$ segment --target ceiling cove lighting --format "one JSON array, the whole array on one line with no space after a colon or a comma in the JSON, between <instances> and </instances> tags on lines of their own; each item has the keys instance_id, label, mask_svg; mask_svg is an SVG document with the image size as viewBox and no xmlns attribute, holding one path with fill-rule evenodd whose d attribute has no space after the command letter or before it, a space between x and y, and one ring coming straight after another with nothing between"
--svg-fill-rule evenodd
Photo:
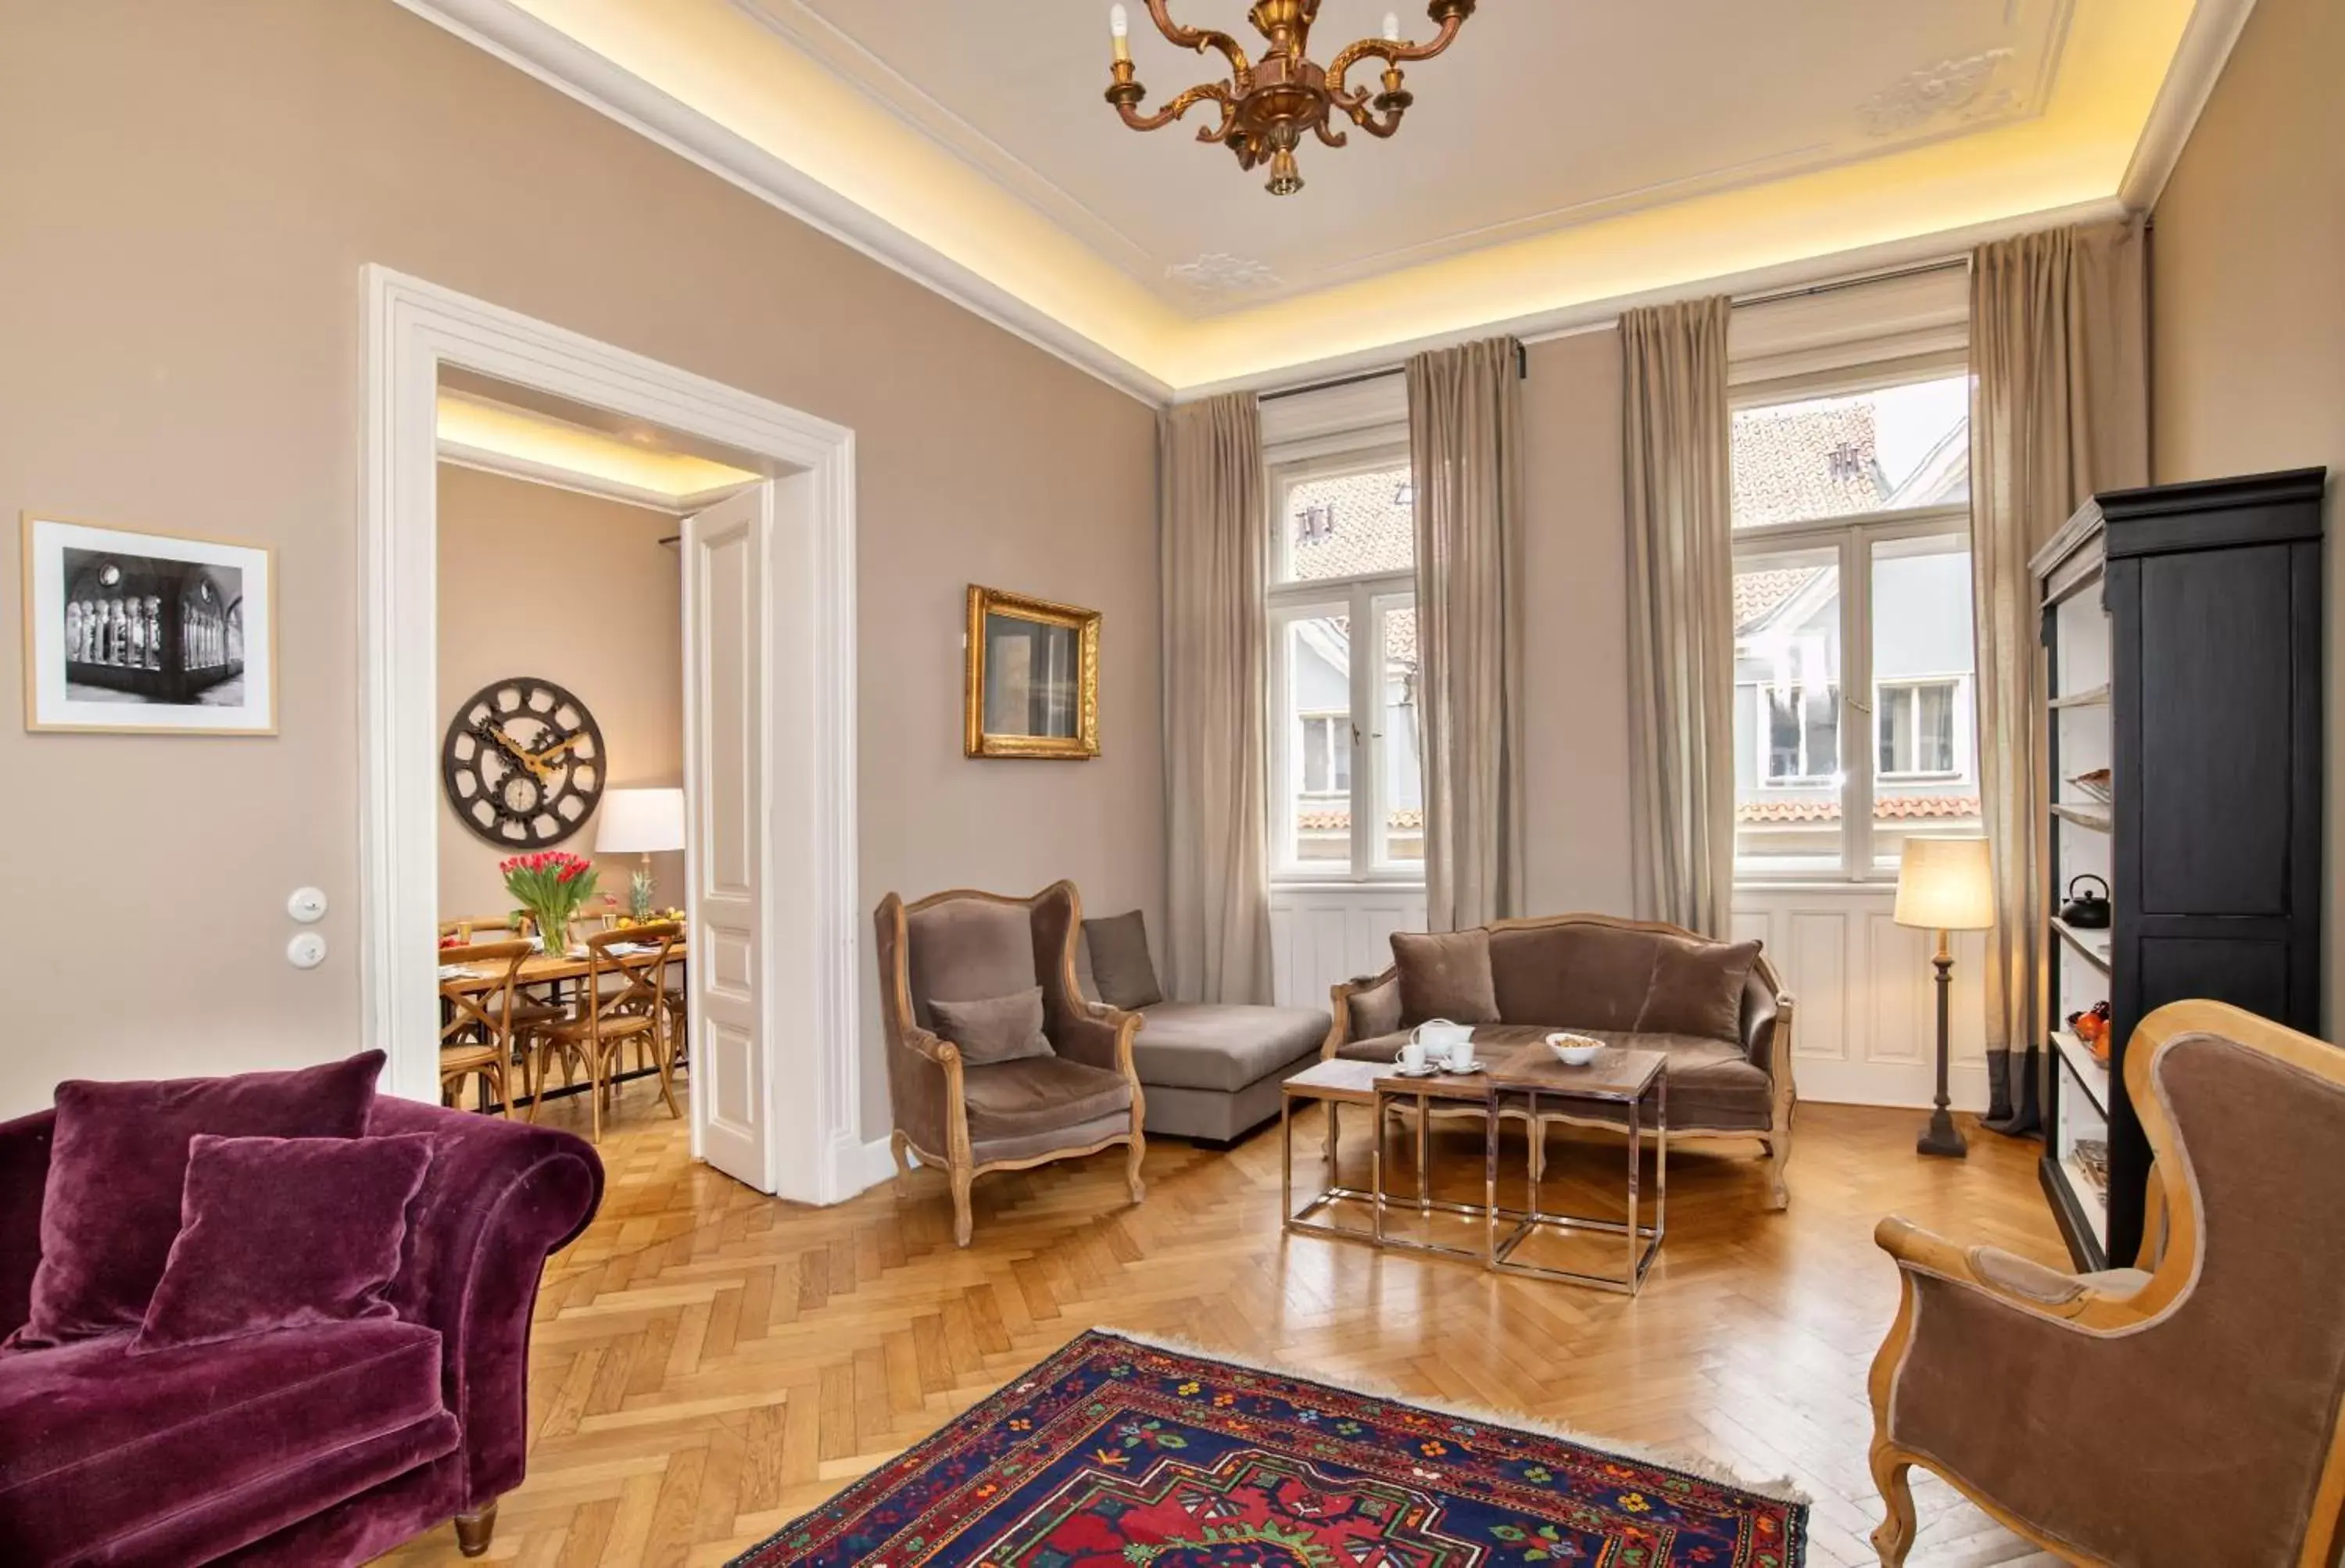
<instances>
[{"instance_id":1,"label":"ceiling cove lighting","mask_svg":"<svg viewBox=\"0 0 2345 1568\"><path fill-rule=\"evenodd\" d=\"M1432 0L1427 13L1440 31L1422 45L1404 42L1397 14L1387 15L1381 38L1363 39L1345 47L1324 69L1308 56L1308 37L1323 0L1257 0L1250 11L1252 25L1269 40L1269 53L1256 65L1227 33L1183 26L1169 15L1170 0L1145 0L1150 15L1167 40L1197 52L1217 49L1230 64L1230 78L1187 88L1152 115L1140 110L1147 90L1137 81L1129 42L1129 15L1124 4L1112 6L1112 82L1105 96L1130 127L1144 132L1162 128L1208 100L1220 106L1220 122L1199 130L1198 140L1229 147L1244 170L1268 164L1270 193L1289 196L1304 188L1294 152L1307 132L1333 148L1345 146L1350 136L1336 121L1338 113L1378 139L1393 137L1415 97L1404 87L1403 64L1431 59L1447 51L1476 8L1477 0ZM1371 57L1383 60L1382 92L1346 87L1346 75L1355 65Z\"/></svg>"}]
</instances>

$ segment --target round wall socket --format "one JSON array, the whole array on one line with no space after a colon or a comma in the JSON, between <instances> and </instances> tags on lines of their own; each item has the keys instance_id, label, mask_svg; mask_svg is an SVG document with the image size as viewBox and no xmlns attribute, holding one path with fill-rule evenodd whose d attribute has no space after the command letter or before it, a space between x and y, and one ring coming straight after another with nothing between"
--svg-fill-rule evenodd
<instances>
[{"instance_id":1,"label":"round wall socket","mask_svg":"<svg viewBox=\"0 0 2345 1568\"><path fill-rule=\"evenodd\" d=\"M287 911L293 920L305 924L314 923L322 919L329 908L327 896L320 888L306 886L296 890L288 897Z\"/></svg>"},{"instance_id":2,"label":"round wall socket","mask_svg":"<svg viewBox=\"0 0 2345 1568\"><path fill-rule=\"evenodd\" d=\"M314 932L305 932L295 936L289 942L286 952L288 962L299 970L311 970L321 964L327 954L327 944L322 935Z\"/></svg>"}]
</instances>

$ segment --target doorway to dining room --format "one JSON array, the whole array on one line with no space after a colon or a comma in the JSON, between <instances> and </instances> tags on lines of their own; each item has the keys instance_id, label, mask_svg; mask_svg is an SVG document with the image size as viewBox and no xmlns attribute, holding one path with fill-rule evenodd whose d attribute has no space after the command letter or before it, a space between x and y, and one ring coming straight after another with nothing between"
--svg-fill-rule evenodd
<instances>
[{"instance_id":1,"label":"doorway to dining room","mask_svg":"<svg viewBox=\"0 0 2345 1568\"><path fill-rule=\"evenodd\" d=\"M594 982L547 969L584 962L581 939L644 920L682 926L667 983L695 1155L756 1188L801 1201L830 1203L861 1189L876 1162L858 1136L853 804L852 433L795 411L382 269L371 268L364 891L367 1023L389 1057L385 1087L414 1098L439 1098L441 975L432 937L507 936L515 902L500 866L516 853L574 852L602 881L562 955L535 955L571 1017L591 1010ZM598 953L637 954L652 947L615 931ZM658 1053L637 1049L631 1070L657 1071Z\"/></svg>"}]
</instances>

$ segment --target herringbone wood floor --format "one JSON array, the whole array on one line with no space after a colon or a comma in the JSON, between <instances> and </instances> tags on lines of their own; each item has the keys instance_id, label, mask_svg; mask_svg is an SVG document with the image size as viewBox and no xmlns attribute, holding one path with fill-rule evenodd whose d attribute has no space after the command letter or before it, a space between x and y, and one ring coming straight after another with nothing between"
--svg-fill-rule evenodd
<instances>
[{"instance_id":1,"label":"herringbone wood floor","mask_svg":"<svg viewBox=\"0 0 2345 1568\"><path fill-rule=\"evenodd\" d=\"M1306 1373L1567 1422L1584 1431L1701 1453L1751 1477L1790 1476L1814 1498L1812 1563L1866 1563L1878 1507L1866 1466L1865 1368L1895 1308L1894 1274L1870 1235L1886 1212L2056 1263L2064 1258L2032 1172L2033 1148L1975 1131L1967 1163L1925 1162L1913 1154L1915 1114L1816 1105L1802 1107L1788 1213L1766 1212L1761 1165L1738 1145L1680 1145L1670 1158L1669 1240L1641 1298L1624 1298L1281 1232L1275 1128L1223 1155L1165 1139L1149 1145L1147 1203L1126 1207L1122 1154L980 1181L975 1246L955 1250L942 1178L919 1172L907 1198L885 1186L834 1210L810 1211L769 1200L689 1161L685 1132L638 1087L603 1145L609 1191L595 1225L547 1268L533 1354L531 1473L503 1502L492 1558L536 1565L720 1564L1094 1324L1172 1336ZM1916 1487L1925 1525L1913 1563L1943 1568L2044 1562L1934 1480ZM1551 1174L1584 1203L1619 1194L1619 1143L1558 1140ZM462 1562L446 1527L389 1559L402 1565ZM1478 1173L1478 1133L1440 1135L1449 1164ZM1346 1161L1365 1166L1365 1117L1346 1118ZM1297 1138L1299 1183L1316 1134Z\"/></svg>"}]
</instances>

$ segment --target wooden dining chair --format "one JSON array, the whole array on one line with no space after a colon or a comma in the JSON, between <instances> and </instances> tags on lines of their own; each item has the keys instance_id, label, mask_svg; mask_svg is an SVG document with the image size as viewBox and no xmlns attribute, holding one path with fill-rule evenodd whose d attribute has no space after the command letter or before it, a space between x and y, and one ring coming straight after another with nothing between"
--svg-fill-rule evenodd
<instances>
[{"instance_id":1,"label":"wooden dining chair","mask_svg":"<svg viewBox=\"0 0 2345 1568\"><path fill-rule=\"evenodd\" d=\"M492 974L493 983L483 990L475 975L459 975L442 982L441 990L446 1018L441 1032L440 1074L444 1103L458 1105L454 1091L470 1078L480 1077L505 1116L512 1115L511 1072L514 1062L517 977L521 967L536 951L528 942L514 941L468 945L442 951L442 962Z\"/></svg>"},{"instance_id":2,"label":"wooden dining chair","mask_svg":"<svg viewBox=\"0 0 2345 1568\"><path fill-rule=\"evenodd\" d=\"M592 1105L593 1137L599 1142L604 1098L614 1092L622 1053L629 1041L650 1037L663 1097L673 1118L682 1116L673 1091L674 1052L665 1023L666 972L683 927L675 921L604 932L584 939L588 972L565 1018L530 1027L534 1081L543 1085L556 1056L584 1066ZM614 951L638 947L651 949L648 954ZM536 1099L532 1099L531 1120L536 1117Z\"/></svg>"}]
</instances>

